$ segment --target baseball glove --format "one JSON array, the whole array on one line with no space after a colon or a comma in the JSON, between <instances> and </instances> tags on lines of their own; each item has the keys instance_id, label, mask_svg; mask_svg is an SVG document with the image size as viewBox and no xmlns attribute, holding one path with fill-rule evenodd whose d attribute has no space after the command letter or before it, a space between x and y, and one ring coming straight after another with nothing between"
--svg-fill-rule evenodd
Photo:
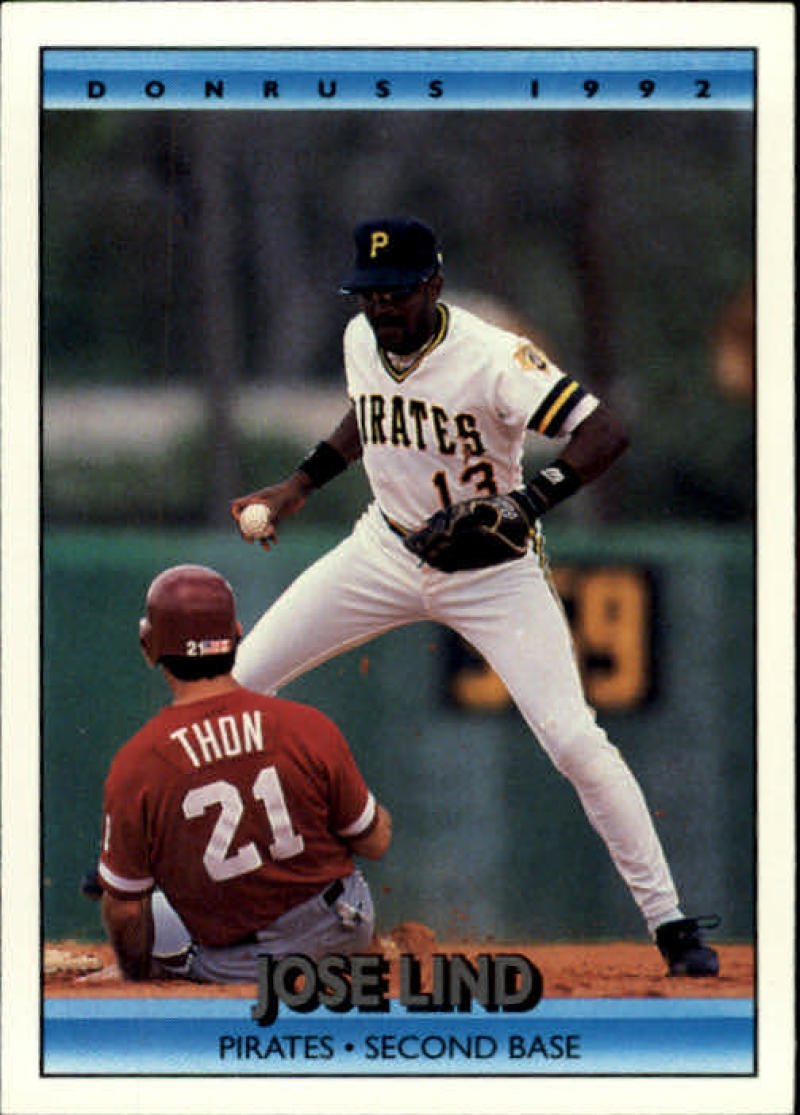
<instances>
[{"instance_id":1,"label":"baseball glove","mask_svg":"<svg viewBox=\"0 0 800 1115\"><path fill-rule=\"evenodd\" d=\"M421 529L406 536L403 541L407 549L423 561L441 571L448 573L485 568L523 557L528 549L532 525L518 501L510 494L475 498L455 504L434 514Z\"/></svg>"}]
</instances>

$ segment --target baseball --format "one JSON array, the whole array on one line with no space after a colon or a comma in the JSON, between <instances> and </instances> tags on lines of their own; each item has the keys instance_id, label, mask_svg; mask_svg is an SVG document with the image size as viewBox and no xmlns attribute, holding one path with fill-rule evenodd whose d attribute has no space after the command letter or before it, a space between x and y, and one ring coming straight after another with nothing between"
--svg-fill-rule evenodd
<instances>
[{"instance_id":1,"label":"baseball","mask_svg":"<svg viewBox=\"0 0 800 1115\"><path fill-rule=\"evenodd\" d=\"M270 509L263 503L251 503L246 506L241 513L239 521L240 530L247 538L259 539L264 537L270 522Z\"/></svg>"}]
</instances>

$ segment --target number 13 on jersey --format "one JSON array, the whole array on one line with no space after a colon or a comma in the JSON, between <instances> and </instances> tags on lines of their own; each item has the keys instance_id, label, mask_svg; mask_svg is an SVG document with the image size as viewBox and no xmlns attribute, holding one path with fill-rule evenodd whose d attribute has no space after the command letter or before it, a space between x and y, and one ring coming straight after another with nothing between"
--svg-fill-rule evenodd
<instances>
[{"instance_id":1,"label":"number 13 on jersey","mask_svg":"<svg viewBox=\"0 0 800 1115\"><path fill-rule=\"evenodd\" d=\"M497 488L491 463L485 461L481 461L466 468L459 478L461 484L474 486L475 494L493 495L497 493ZM443 507L448 508L454 502L451 495L446 473L438 470L433 477L433 484L437 491Z\"/></svg>"}]
</instances>

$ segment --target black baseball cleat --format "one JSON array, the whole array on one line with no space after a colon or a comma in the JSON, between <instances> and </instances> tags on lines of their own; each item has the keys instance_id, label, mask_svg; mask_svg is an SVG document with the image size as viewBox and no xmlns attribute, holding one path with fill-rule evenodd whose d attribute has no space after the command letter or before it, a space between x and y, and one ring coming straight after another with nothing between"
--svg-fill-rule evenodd
<instances>
[{"instance_id":1,"label":"black baseball cleat","mask_svg":"<svg viewBox=\"0 0 800 1115\"><path fill-rule=\"evenodd\" d=\"M97 900L101 898L103 894L103 889L96 870L92 869L84 874L81 879L79 888L81 893L86 897L92 900Z\"/></svg>"},{"instance_id":2,"label":"black baseball cleat","mask_svg":"<svg viewBox=\"0 0 800 1115\"><path fill-rule=\"evenodd\" d=\"M720 917L713 915L708 917L686 918L663 924L656 929L656 944L669 965L669 976L711 977L719 973L719 959L716 951L704 943L701 929L715 929L720 923Z\"/></svg>"}]
</instances>

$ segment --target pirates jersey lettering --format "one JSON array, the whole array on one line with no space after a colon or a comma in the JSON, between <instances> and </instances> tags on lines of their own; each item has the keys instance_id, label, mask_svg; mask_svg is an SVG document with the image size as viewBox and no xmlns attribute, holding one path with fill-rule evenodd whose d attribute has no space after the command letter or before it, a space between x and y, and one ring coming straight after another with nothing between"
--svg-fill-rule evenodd
<instances>
[{"instance_id":1,"label":"pirates jersey lettering","mask_svg":"<svg viewBox=\"0 0 800 1115\"><path fill-rule=\"evenodd\" d=\"M410 446L411 442L407 431L403 406L404 400L399 396L395 395L391 400L392 408L391 441L393 445L399 445Z\"/></svg>"},{"instance_id":2,"label":"pirates jersey lettering","mask_svg":"<svg viewBox=\"0 0 800 1115\"><path fill-rule=\"evenodd\" d=\"M423 424L427 418L428 412L425 402L411 398L408 403L409 415L412 420L415 433L415 445L420 451L424 451L427 447L424 435L424 429Z\"/></svg>"},{"instance_id":3,"label":"pirates jersey lettering","mask_svg":"<svg viewBox=\"0 0 800 1115\"><path fill-rule=\"evenodd\" d=\"M474 415L461 413L456 416L455 421L459 438L463 441L465 458L471 456L481 456L484 452L484 448L480 433L477 427L477 421Z\"/></svg>"},{"instance_id":4,"label":"pirates jersey lettering","mask_svg":"<svg viewBox=\"0 0 800 1115\"><path fill-rule=\"evenodd\" d=\"M444 409L437 405L432 406L432 416L437 445L440 453L444 455L451 455L455 453L455 444L451 441L447 435L447 415Z\"/></svg>"},{"instance_id":5,"label":"pirates jersey lettering","mask_svg":"<svg viewBox=\"0 0 800 1115\"><path fill-rule=\"evenodd\" d=\"M409 448L414 446L421 451L427 450L426 428L431 431L438 451L447 456L455 454L460 444L463 458L480 455L484 452L482 439L474 414L458 413L451 419L443 408L435 404L431 405L431 418L428 420L428 406L420 400L406 400L397 395L388 398L372 394L368 399L363 395L358 401L359 428L362 444L388 444ZM385 423L387 413L390 414L390 432L387 438ZM363 417L368 408L370 416L369 423L365 423ZM413 441L409 429L414 433Z\"/></svg>"},{"instance_id":6,"label":"pirates jersey lettering","mask_svg":"<svg viewBox=\"0 0 800 1115\"><path fill-rule=\"evenodd\" d=\"M371 441L376 444L382 444L386 442L386 437L384 429L385 407L385 401L381 395L372 395L370 398L370 423Z\"/></svg>"},{"instance_id":7,"label":"pirates jersey lettering","mask_svg":"<svg viewBox=\"0 0 800 1115\"><path fill-rule=\"evenodd\" d=\"M552 438L567 434L597 406L597 400L544 356L527 339L498 328L459 307L449 307L439 317L444 326L400 379L377 344L365 315L354 316L345 330L344 353L348 392L354 402L363 449L363 463L375 500L387 516L408 529L418 527L445 502L467 499L481 491L508 491L522 485L522 456L527 429Z\"/></svg>"}]
</instances>

